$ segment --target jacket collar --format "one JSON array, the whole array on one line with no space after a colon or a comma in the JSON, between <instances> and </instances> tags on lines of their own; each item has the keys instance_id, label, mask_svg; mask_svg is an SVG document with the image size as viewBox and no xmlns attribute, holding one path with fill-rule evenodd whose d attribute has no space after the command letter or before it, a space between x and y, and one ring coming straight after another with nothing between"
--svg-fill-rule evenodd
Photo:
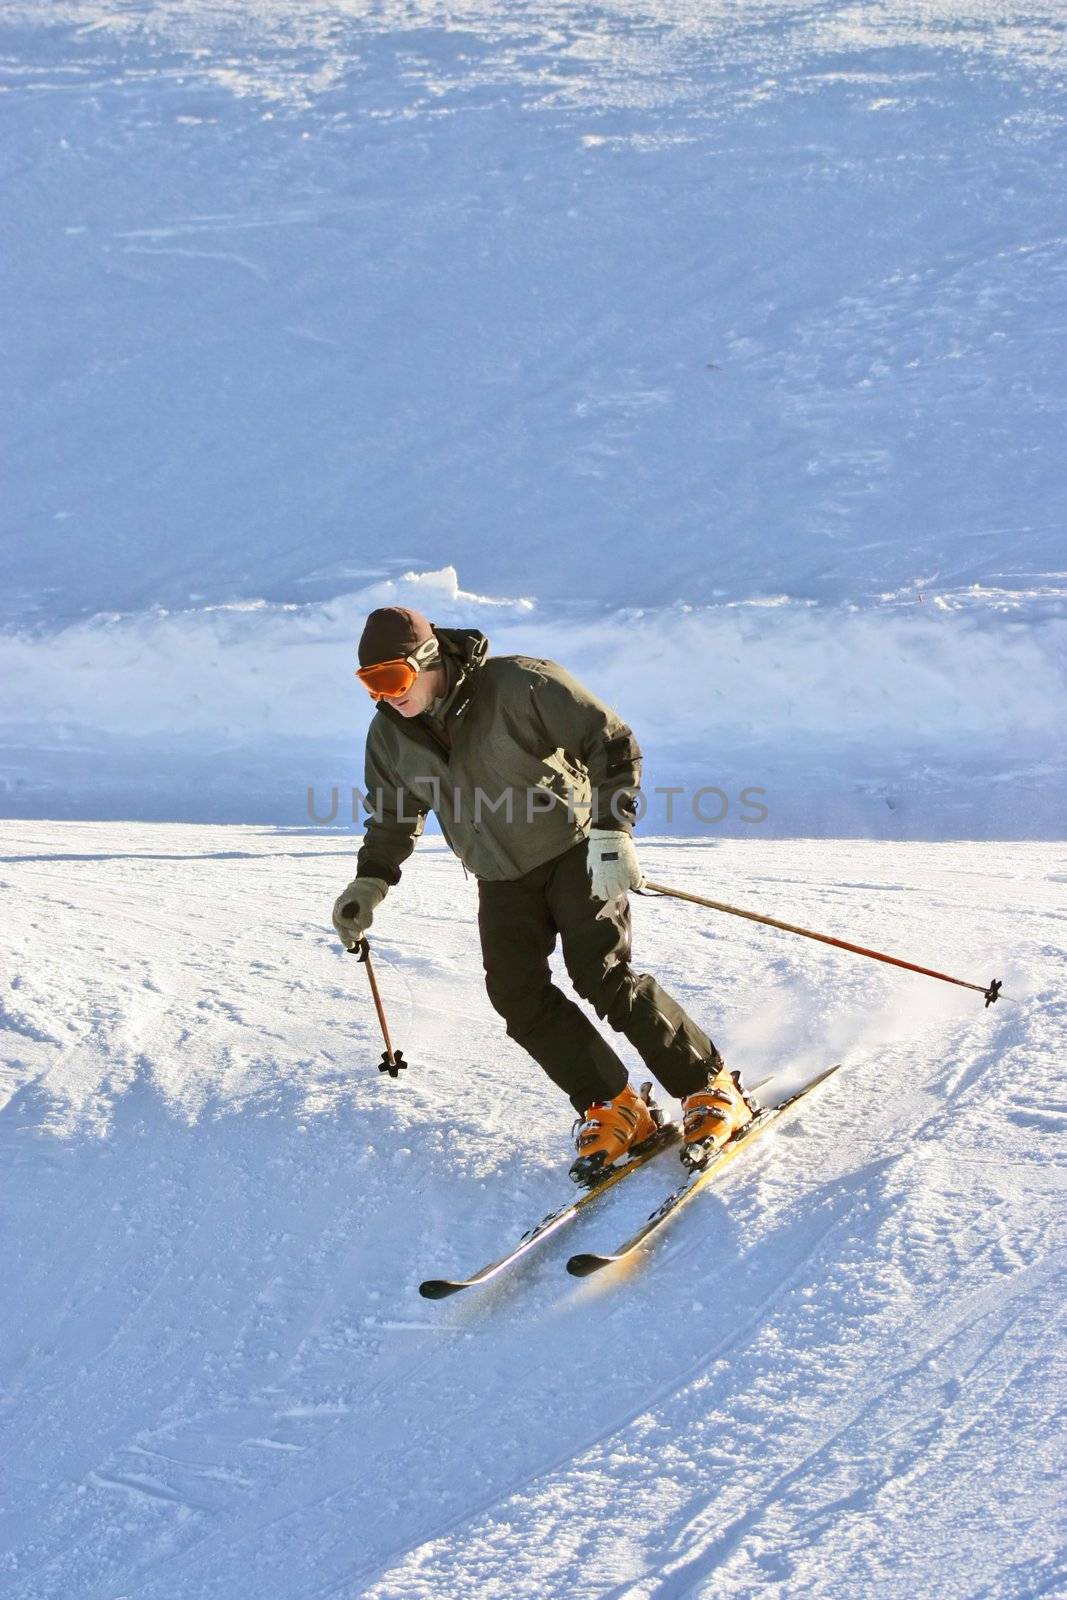
<instances>
[{"instance_id":1,"label":"jacket collar","mask_svg":"<svg viewBox=\"0 0 1067 1600\"><path fill-rule=\"evenodd\" d=\"M431 625L440 645L442 660L448 673L449 687L444 694L441 709L445 722L451 721L468 704L477 686L478 676L488 654L488 638L478 629L452 629ZM379 701L376 713L402 728L408 735L423 739L430 737L423 716L412 719L404 718L385 701Z\"/></svg>"}]
</instances>

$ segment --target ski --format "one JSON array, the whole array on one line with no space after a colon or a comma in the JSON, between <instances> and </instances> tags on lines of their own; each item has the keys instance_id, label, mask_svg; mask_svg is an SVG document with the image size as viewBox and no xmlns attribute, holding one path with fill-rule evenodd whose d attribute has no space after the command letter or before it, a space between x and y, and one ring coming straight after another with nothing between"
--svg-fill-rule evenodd
<instances>
[{"instance_id":1,"label":"ski","mask_svg":"<svg viewBox=\"0 0 1067 1600\"><path fill-rule=\"evenodd\" d=\"M712 1156L703 1167L691 1171L683 1183L669 1195L634 1234L609 1254L587 1253L576 1254L567 1261L567 1271L578 1278L588 1276L631 1255L637 1249L707 1183L720 1175L724 1167L768 1127L797 1106L814 1090L838 1070L840 1062L823 1071L801 1089L775 1106L763 1109Z\"/></svg>"},{"instance_id":2,"label":"ski","mask_svg":"<svg viewBox=\"0 0 1067 1600\"><path fill-rule=\"evenodd\" d=\"M607 1176L592 1188L584 1190L573 1200L553 1211L525 1233L514 1248L467 1278L459 1279L432 1278L423 1281L419 1286L420 1295L430 1299L442 1299L466 1289L486 1283L517 1262L536 1246L578 1216L599 1197L663 1151L678 1144L682 1131L677 1123L665 1122L651 1138L622 1165L608 1169Z\"/></svg>"}]
</instances>

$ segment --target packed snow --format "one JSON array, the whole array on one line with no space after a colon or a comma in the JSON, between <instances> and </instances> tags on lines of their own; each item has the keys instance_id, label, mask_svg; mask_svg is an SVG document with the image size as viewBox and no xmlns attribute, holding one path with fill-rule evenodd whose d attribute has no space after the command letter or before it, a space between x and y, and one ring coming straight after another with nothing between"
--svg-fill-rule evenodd
<instances>
[{"instance_id":1,"label":"packed snow","mask_svg":"<svg viewBox=\"0 0 1067 1600\"><path fill-rule=\"evenodd\" d=\"M634 899L636 954L702 1019L730 1060L775 1098L836 1058L845 1066L807 1107L686 1209L632 1270L578 1283L562 1270L571 1250L609 1248L644 1217L682 1170L666 1153L496 1285L436 1304L418 1297L421 1278L474 1270L565 1198L571 1109L503 1031L482 990L472 886L440 840L424 840L371 932L392 1037L412 1064L397 1081L377 1072L382 1046L361 965L341 950L323 913L351 867L351 840L322 830L12 822L0 825L9 963L3 994L5 1293L1 1309L4 1591L9 1600L312 1597L770 1597L1025 1600L1064 1592L1057 1410L1063 1271L1064 850L1063 846L646 840L642 855L654 879L839 933L981 982L1003 977L1006 997L988 1012L978 995L674 902Z\"/></svg>"},{"instance_id":2,"label":"packed snow","mask_svg":"<svg viewBox=\"0 0 1067 1600\"><path fill-rule=\"evenodd\" d=\"M1029 1600L1067 1593L1062 1497L1063 1126L1067 597L1064 25L1053 0L595 0L0 0L4 481L0 498L0 1073L0 1591L12 1600L868 1600ZM646 757L640 857L650 877L985 983L1004 979L1001 1002L683 903L634 897L635 952L771 1100L839 1059L844 1070L679 1215L632 1266L579 1284L562 1270L571 1251L613 1246L654 1208L681 1169L664 1154L490 1288L430 1304L419 1280L475 1270L567 1197L571 1109L504 1032L483 991L473 884L436 834L423 838L370 935L394 1039L412 1065L390 1080L364 973L333 936L329 907L354 870L368 701L352 672L365 611L394 601L487 633L493 650L557 658L632 722Z\"/></svg>"}]
</instances>

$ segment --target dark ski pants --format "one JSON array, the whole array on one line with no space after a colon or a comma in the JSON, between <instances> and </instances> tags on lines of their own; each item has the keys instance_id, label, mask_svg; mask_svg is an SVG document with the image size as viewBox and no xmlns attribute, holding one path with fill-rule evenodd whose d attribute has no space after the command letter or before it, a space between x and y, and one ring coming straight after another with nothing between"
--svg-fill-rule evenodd
<instances>
[{"instance_id":1,"label":"dark ski pants","mask_svg":"<svg viewBox=\"0 0 1067 1600\"><path fill-rule=\"evenodd\" d=\"M548 958L560 936L566 968L577 994L592 1005L597 1015L632 1043L650 1070L670 1095L680 1098L702 1087L722 1061L708 1037L651 976L632 971L630 910L626 896L607 903L591 898L584 841L514 881L479 881L479 926L487 990L491 1003L507 1024L507 1033L535 1059L582 1115L594 1100L614 1098L626 1084L628 1074L623 1062L582 1010L552 982Z\"/></svg>"}]
</instances>

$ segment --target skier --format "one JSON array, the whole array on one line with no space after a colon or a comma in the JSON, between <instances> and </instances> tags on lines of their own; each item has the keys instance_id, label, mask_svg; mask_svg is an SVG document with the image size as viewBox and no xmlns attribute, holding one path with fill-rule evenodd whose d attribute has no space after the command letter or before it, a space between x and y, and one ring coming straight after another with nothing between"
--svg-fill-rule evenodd
<instances>
[{"instance_id":1,"label":"skier","mask_svg":"<svg viewBox=\"0 0 1067 1600\"><path fill-rule=\"evenodd\" d=\"M682 1160L692 1164L750 1120L754 1109L708 1037L654 978L631 969L631 927L627 892L644 884L632 837L642 756L630 727L556 662L522 656L488 656L488 639L478 630L434 627L421 613L404 607L384 607L369 614L359 644L357 674L377 702L366 744L365 790L370 812L354 878L334 904L333 924L348 949L357 947L433 810L448 844L479 883L478 921L488 997L513 1037L570 1098L578 1116L572 1178L585 1185L654 1135L658 1124L645 1098L628 1081L625 1065L582 1010L552 982L548 958L559 936L573 988L610 1027L626 1036L664 1088L684 1105Z\"/></svg>"}]
</instances>

